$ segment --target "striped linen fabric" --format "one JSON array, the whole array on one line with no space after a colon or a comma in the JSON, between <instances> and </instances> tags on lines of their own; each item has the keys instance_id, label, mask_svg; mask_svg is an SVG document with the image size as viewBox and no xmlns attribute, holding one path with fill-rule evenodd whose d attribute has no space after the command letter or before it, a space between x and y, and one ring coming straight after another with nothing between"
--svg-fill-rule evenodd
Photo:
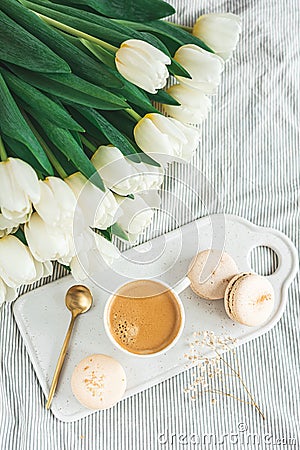
<instances>
[{"instance_id":1,"label":"striped linen fabric","mask_svg":"<svg viewBox=\"0 0 300 450\"><path fill-rule=\"evenodd\" d=\"M300 170L299 110L300 64L299 58L300 26L299 1L262 0L236 1L217 0L211 1L180 0L172 2L178 11L176 20L185 25L191 25L200 13L230 11L241 15L243 26L241 40L232 60L227 63L219 93L213 100L213 110L203 127L201 145L191 164L170 166L162 195L163 207L170 214L160 214L146 238L157 235L209 213L222 212L240 215L259 225L273 227L285 232L299 247L299 184ZM0 371L0 449L7 450L142 450L193 448L210 449L299 449L299 369L300 363L299 340L299 276L290 289L286 312L280 322L267 334L245 345L237 351L246 383L267 416L264 422L252 406L223 396L217 397L214 405L209 394L192 402L183 389L192 382L193 370L188 371L118 404L108 411L98 412L83 420L68 424L59 421L43 407L45 400L12 315L10 303L1 308L0 335L1 366ZM276 261L274 256L262 248L251 254L253 268L263 273L271 272ZM243 396L240 385L228 377L228 390L238 396ZM64 270L57 265L53 279L64 275ZM204 326L199 318L199 329Z\"/></svg>"}]
</instances>

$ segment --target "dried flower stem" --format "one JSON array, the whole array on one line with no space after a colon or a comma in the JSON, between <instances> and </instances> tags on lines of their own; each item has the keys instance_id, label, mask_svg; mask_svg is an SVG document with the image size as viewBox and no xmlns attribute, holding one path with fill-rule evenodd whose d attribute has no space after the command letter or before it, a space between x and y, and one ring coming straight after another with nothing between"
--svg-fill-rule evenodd
<instances>
[{"instance_id":1,"label":"dried flower stem","mask_svg":"<svg viewBox=\"0 0 300 450\"><path fill-rule=\"evenodd\" d=\"M251 401L253 405L257 410L264 420L265 420L265 416L259 407L255 400L253 396L246 385L240 374L240 371L236 371L222 356L215 348L216 355L217 354L227 367L229 367L232 371L237 377L240 381L246 392L251 400Z\"/></svg>"},{"instance_id":2,"label":"dried flower stem","mask_svg":"<svg viewBox=\"0 0 300 450\"><path fill-rule=\"evenodd\" d=\"M203 393L207 393L218 394L230 397L236 400L246 404L252 405L254 404L250 401L245 400L235 396L232 394L225 392L221 390L215 389L209 389L201 391L201 395Z\"/></svg>"}]
</instances>

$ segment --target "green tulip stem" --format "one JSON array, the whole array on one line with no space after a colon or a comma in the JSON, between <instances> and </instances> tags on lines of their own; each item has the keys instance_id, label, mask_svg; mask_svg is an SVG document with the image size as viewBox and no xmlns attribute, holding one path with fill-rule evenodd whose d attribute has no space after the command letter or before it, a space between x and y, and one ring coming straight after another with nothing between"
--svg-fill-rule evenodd
<instances>
[{"instance_id":1,"label":"green tulip stem","mask_svg":"<svg viewBox=\"0 0 300 450\"><path fill-rule=\"evenodd\" d=\"M48 24L56 28L66 32L72 35L77 37L82 38L95 43L115 53L118 49L118 47L116 47L106 42L88 34L80 31L74 28L48 17L42 14L32 11Z\"/></svg>"},{"instance_id":2,"label":"green tulip stem","mask_svg":"<svg viewBox=\"0 0 300 450\"><path fill-rule=\"evenodd\" d=\"M86 137L81 134L80 133L80 137L81 141L85 146L86 147L94 154L96 152L97 148L97 147L90 142Z\"/></svg>"},{"instance_id":3,"label":"green tulip stem","mask_svg":"<svg viewBox=\"0 0 300 450\"><path fill-rule=\"evenodd\" d=\"M64 179L68 177L68 174L67 174L58 160L44 140L37 131L31 122L26 113L22 110L22 114L34 135L38 141L45 152L49 160L53 167L54 167L61 178Z\"/></svg>"},{"instance_id":4,"label":"green tulip stem","mask_svg":"<svg viewBox=\"0 0 300 450\"><path fill-rule=\"evenodd\" d=\"M130 108L125 109L125 111L133 118L134 118L137 122L141 120L142 118L137 112Z\"/></svg>"},{"instance_id":5,"label":"green tulip stem","mask_svg":"<svg viewBox=\"0 0 300 450\"><path fill-rule=\"evenodd\" d=\"M1 161L5 161L9 158L8 157L1 135L0 138L0 157Z\"/></svg>"}]
</instances>

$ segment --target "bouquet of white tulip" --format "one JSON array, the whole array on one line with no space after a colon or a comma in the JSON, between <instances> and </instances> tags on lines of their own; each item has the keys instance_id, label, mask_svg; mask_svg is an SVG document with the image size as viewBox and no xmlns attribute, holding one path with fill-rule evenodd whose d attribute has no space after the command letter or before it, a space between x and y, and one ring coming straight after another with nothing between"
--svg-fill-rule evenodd
<instances>
[{"instance_id":1,"label":"bouquet of white tulip","mask_svg":"<svg viewBox=\"0 0 300 450\"><path fill-rule=\"evenodd\" d=\"M199 129L194 126L206 119L211 106L211 95L216 94L226 60L232 53L237 44L241 26L239 18L233 14L207 14L200 17L191 29L161 19L174 13L173 7L161 0L117 0L113 2L82 0L1 0L0 5L0 160L0 303L15 298L19 285L31 283L51 273L53 260L69 266L75 278L80 280L89 275L88 253L98 251L107 265L120 255L112 241L114 237L134 242L151 222L159 201L157 192L163 181L165 166L169 163L190 161L199 143ZM173 85L164 90L169 79Z\"/></svg>"}]
</instances>

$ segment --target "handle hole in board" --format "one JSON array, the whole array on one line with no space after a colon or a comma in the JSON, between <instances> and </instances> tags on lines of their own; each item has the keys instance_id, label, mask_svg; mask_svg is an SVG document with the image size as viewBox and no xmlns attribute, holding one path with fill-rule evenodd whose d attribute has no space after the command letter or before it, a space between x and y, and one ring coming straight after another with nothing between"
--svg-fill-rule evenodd
<instances>
[{"instance_id":1,"label":"handle hole in board","mask_svg":"<svg viewBox=\"0 0 300 450\"><path fill-rule=\"evenodd\" d=\"M252 270L256 273L262 276L268 276L274 273L277 268L279 263L279 259L277 254L274 250L267 246L258 246L253 248L250 253L248 257L249 264Z\"/></svg>"}]
</instances>

